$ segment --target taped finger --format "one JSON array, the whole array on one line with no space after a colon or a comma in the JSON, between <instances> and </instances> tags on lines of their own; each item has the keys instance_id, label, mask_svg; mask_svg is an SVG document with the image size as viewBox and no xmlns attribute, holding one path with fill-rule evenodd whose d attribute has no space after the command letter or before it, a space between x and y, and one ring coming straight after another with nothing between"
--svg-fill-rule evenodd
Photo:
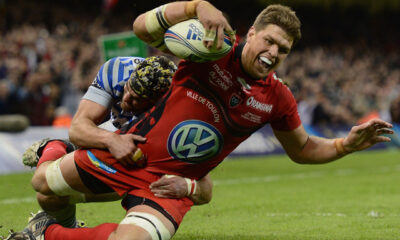
<instances>
[{"instance_id":1,"label":"taped finger","mask_svg":"<svg viewBox=\"0 0 400 240\"><path fill-rule=\"evenodd\" d=\"M171 191L165 190L152 190L152 192L153 192L155 196L163 198L170 198L175 196L169 192Z\"/></svg>"},{"instance_id":2,"label":"taped finger","mask_svg":"<svg viewBox=\"0 0 400 240\"><path fill-rule=\"evenodd\" d=\"M234 30L225 30L226 34L229 36L232 43L233 45L236 41L236 31Z\"/></svg>"},{"instance_id":3,"label":"taped finger","mask_svg":"<svg viewBox=\"0 0 400 240\"><path fill-rule=\"evenodd\" d=\"M135 166L140 167L145 167L146 163L146 157L143 153L139 147L132 156L132 160L135 164Z\"/></svg>"},{"instance_id":4,"label":"taped finger","mask_svg":"<svg viewBox=\"0 0 400 240\"><path fill-rule=\"evenodd\" d=\"M143 153L139 147L132 156L132 160L135 162L136 162L142 159L143 157Z\"/></svg>"},{"instance_id":5,"label":"taped finger","mask_svg":"<svg viewBox=\"0 0 400 240\"><path fill-rule=\"evenodd\" d=\"M168 178L177 177L177 175L176 175L167 174L163 175L163 177Z\"/></svg>"},{"instance_id":6,"label":"taped finger","mask_svg":"<svg viewBox=\"0 0 400 240\"><path fill-rule=\"evenodd\" d=\"M205 32L205 37L202 39L205 41L213 41L215 40L217 31L213 28L211 29L206 29Z\"/></svg>"}]
</instances>

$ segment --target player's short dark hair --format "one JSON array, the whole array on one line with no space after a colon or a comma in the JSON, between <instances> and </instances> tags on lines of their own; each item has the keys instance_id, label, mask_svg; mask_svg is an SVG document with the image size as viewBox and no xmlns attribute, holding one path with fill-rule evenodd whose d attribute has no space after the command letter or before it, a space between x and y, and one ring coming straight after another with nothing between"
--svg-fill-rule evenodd
<instances>
[{"instance_id":1,"label":"player's short dark hair","mask_svg":"<svg viewBox=\"0 0 400 240\"><path fill-rule=\"evenodd\" d=\"M273 24L278 26L282 28L286 33L292 37L295 44L301 37L301 31L300 29L301 25L300 21L293 10L289 7L278 4L273 4L264 9L257 17L253 25L256 31L259 31L265 28L269 24Z\"/></svg>"}]
</instances>

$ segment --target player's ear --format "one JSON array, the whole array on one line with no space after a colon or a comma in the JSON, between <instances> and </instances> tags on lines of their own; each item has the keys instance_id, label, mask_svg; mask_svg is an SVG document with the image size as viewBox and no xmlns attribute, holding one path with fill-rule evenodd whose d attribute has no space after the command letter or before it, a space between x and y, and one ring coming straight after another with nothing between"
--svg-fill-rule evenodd
<instances>
[{"instance_id":1,"label":"player's ear","mask_svg":"<svg viewBox=\"0 0 400 240\"><path fill-rule=\"evenodd\" d=\"M253 25L248 31L247 36L247 40L251 39L256 33L256 31Z\"/></svg>"}]
</instances>

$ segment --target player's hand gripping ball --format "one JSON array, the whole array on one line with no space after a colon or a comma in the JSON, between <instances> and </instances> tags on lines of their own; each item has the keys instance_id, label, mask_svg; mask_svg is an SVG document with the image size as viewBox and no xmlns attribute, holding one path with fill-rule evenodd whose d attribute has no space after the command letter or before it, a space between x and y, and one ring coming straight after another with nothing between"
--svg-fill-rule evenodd
<instances>
[{"instance_id":1,"label":"player's hand gripping ball","mask_svg":"<svg viewBox=\"0 0 400 240\"><path fill-rule=\"evenodd\" d=\"M205 36L205 30L203 26L198 19L190 19L185 21L181 22L170 27L166 32L164 36L164 40L166 45L171 52L178 57L184 59L196 62L202 62L218 60L227 54L232 48L233 43L231 39L227 33L224 34L224 41L222 47L217 50L215 46L210 49L206 48L203 44L203 40Z\"/></svg>"}]
</instances>

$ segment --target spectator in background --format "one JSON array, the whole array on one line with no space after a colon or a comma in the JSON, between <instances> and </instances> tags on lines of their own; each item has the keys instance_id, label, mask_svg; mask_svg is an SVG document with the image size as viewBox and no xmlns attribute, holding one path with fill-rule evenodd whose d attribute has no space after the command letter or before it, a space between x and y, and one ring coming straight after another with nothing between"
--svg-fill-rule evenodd
<instances>
[{"instance_id":1,"label":"spectator in background","mask_svg":"<svg viewBox=\"0 0 400 240\"><path fill-rule=\"evenodd\" d=\"M396 133L392 138L393 145L399 147L400 147L400 93L392 102L390 108L390 112L394 128L394 129Z\"/></svg>"},{"instance_id":2,"label":"spectator in background","mask_svg":"<svg viewBox=\"0 0 400 240\"><path fill-rule=\"evenodd\" d=\"M9 108L8 110L9 104L9 89L6 82L4 81L0 81L0 115L7 114L9 113Z\"/></svg>"},{"instance_id":3,"label":"spectator in background","mask_svg":"<svg viewBox=\"0 0 400 240\"><path fill-rule=\"evenodd\" d=\"M400 95L393 101L392 101L390 109L391 117L393 122L397 124L400 124Z\"/></svg>"},{"instance_id":4,"label":"spectator in background","mask_svg":"<svg viewBox=\"0 0 400 240\"><path fill-rule=\"evenodd\" d=\"M0 44L0 73L4 82L9 85L7 107L2 107L1 113L9 112L22 114L28 116L32 125L51 125L55 115L55 108L64 105L69 108L69 114L73 114L81 97L94 78L96 69L100 63L97 46L95 43L98 31L102 31L93 26L97 30L92 30L93 34L90 38L89 43L83 44L83 40L78 38L74 39L70 31L65 25L60 24L52 35L42 27L36 27L25 25L11 30ZM2 103L5 101L3 96Z\"/></svg>"},{"instance_id":5,"label":"spectator in background","mask_svg":"<svg viewBox=\"0 0 400 240\"><path fill-rule=\"evenodd\" d=\"M55 127L64 128L68 128L71 126L72 118L71 114L69 114L68 109L65 107L61 107L63 106L59 107L55 110L55 117L52 123L52 126Z\"/></svg>"}]
</instances>

